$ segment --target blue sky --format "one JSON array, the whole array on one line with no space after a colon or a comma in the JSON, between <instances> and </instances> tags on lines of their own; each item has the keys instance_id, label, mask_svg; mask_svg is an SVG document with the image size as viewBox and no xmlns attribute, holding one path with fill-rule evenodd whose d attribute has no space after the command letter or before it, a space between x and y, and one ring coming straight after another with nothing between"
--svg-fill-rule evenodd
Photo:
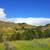
<instances>
[{"instance_id":1,"label":"blue sky","mask_svg":"<svg viewBox=\"0 0 50 50\"><path fill-rule=\"evenodd\" d=\"M28 24L40 25L44 25L50 23L50 0L0 0L0 20L9 21L17 23L21 23L24 22Z\"/></svg>"},{"instance_id":2,"label":"blue sky","mask_svg":"<svg viewBox=\"0 0 50 50\"><path fill-rule=\"evenodd\" d=\"M0 8L4 8L6 13L7 13L7 17L15 17L13 16L18 17L44 17L49 18L50 16L50 0L0 0Z\"/></svg>"},{"instance_id":3,"label":"blue sky","mask_svg":"<svg viewBox=\"0 0 50 50\"><path fill-rule=\"evenodd\" d=\"M5 13L7 13L7 17L12 17L14 13L14 6L16 9L16 0L15 1L13 0L0 0L0 8L1 8L5 9Z\"/></svg>"},{"instance_id":4,"label":"blue sky","mask_svg":"<svg viewBox=\"0 0 50 50\"><path fill-rule=\"evenodd\" d=\"M18 0L17 3L17 14L20 14L18 16L31 17L50 17L50 1L48 0Z\"/></svg>"}]
</instances>

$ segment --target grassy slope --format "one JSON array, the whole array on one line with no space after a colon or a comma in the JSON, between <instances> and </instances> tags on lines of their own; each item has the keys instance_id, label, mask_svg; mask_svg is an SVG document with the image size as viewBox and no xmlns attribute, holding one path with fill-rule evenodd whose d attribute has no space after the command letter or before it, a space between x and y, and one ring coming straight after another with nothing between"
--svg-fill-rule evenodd
<instances>
[{"instance_id":1,"label":"grassy slope","mask_svg":"<svg viewBox=\"0 0 50 50\"><path fill-rule=\"evenodd\" d=\"M16 50L50 50L50 38L46 39L35 39L31 41L22 41L24 40L16 41L10 41L10 44L16 47ZM4 46L1 42L0 45L0 50L4 50ZM38 44L41 43L41 45ZM48 45L45 45L46 44Z\"/></svg>"}]
</instances>

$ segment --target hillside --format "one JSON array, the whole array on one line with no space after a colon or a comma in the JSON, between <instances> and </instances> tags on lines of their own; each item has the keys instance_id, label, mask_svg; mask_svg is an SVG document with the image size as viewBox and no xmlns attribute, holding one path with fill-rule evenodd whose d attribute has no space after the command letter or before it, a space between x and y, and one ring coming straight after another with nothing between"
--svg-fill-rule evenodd
<instances>
[{"instance_id":1,"label":"hillside","mask_svg":"<svg viewBox=\"0 0 50 50\"><path fill-rule=\"evenodd\" d=\"M5 35L7 39L12 40L19 40L26 39L27 40L35 38L43 38L50 37L50 24L46 24L45 26L37 26L29 25L25 23L16 23L8 22L0 21L0 35L4 36L2 35L4 35L5 38Z\"/></svg>"}]
</instances>

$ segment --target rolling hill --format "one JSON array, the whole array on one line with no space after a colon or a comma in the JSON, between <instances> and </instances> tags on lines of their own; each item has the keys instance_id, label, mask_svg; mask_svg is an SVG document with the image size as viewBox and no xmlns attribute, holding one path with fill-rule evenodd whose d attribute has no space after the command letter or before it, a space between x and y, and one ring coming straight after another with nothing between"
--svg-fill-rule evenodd
<instances>
[{"instance_id":1,"label":"rolling hill","mask_svg":"<svg viewBox=\"0 0 50 50\"><path fill-rule=\"evenodd\" d=\"M45 26L39 26L29 25L25 23L18 23L8 22L0 21L0 35L2 35L3 34L5 38L5 35L7 39L12 40L10 39L14 40L18 40L25 39L27 40L35 38L45 38L50 37L50 24L46 24Z\"/></svg>"}]
</instances>

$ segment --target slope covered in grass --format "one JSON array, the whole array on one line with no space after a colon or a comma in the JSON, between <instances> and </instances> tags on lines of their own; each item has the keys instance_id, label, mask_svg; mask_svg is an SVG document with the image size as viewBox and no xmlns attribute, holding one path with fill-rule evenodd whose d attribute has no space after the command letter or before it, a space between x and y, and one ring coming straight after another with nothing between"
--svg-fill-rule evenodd
<instances>
[{"instance_id":1,"label":"slope covered in grass","mask_svg":"<svg viewBox=\"0 0 50 50\"><path fill-rule=\"evenodd\" d=\"M28 41L24 40L13 41L9 41L9 43L13 46L15 46L15 50L38 50L36 49L41 50L50 50L50 38L46 38L48 39L35 39L31 41L29 39ZM0 43L0 50L4 50L4 46L3 43Z\"/></svg>"}]
</instances>

